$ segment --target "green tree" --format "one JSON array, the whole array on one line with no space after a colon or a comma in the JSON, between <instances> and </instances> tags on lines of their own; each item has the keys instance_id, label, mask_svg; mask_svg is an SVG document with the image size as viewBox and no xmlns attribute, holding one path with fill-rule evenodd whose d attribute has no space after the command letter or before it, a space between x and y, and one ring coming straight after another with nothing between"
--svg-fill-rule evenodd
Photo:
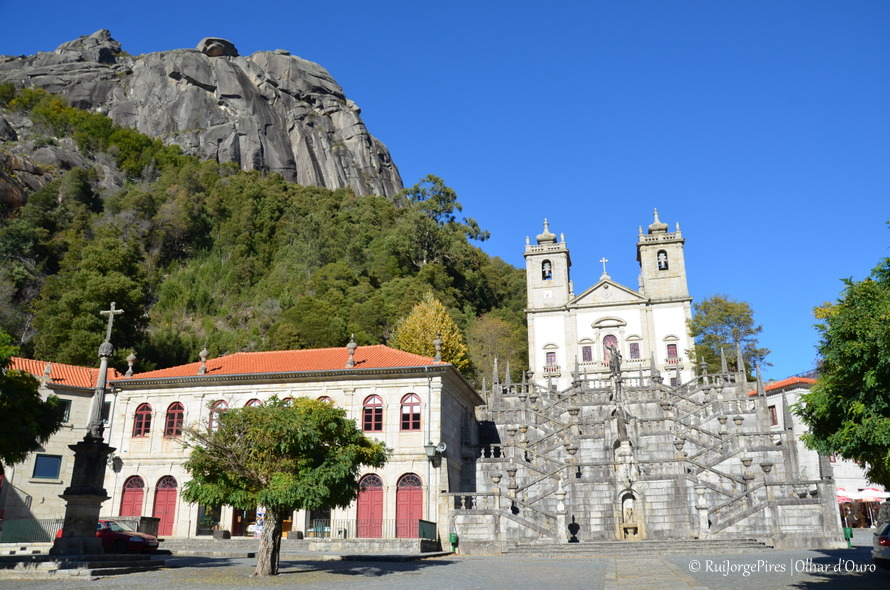
<instances>
[{"instance_id":1,"label":"green tree","mask_svg":"<svg viewBox=\"0 0 890 590\"><path fill-rule=\"evenodd\" d=\"M882 261L864 281L856 282L846 278L842 297L835 303L827 303L815 309L821 339L818 348L820 357L818 382L803 397L795 409L809 428L803 439L807 446L824 454L836 453L847 459L865 464L866 475L874 483L890 488L890 257Z\"/></svg>"},{"instance_id":2,"label":"green tree","mask_svg":"<svg viewBox=\"0 0 890 590\"><path fill-rule=\"evenodd\" d=\"M706 362L710 373L721 371L720 350L724 350L731 369L735 366L736 359L735 351L739 345L747 362L749 371L756 365L770 365L764 361L770 350L759 346L756 336L762 332L762 326L755 324L753 310L749 303L732 299L726 295L715 294L693 305L693 316L689 323L690 335L696 340L694 355L697 363Z\"/></svg>"},{"instance_id":3,"label":"green tree","mask_svg":"<svg viewBox=\"0 0 890 590\"><path fill-rule=\"evenodd\" d=\"M481 386L483 377L491 384L494 363L496 358L498 363L499 378L502 378L508 362L511 370L511 380L521 381L523 371L528 365L527 349L528 345L527 331L521 323L507 321L493 312L479 317L473 323L468 332L468 345L470 358L476 371L475 378L476 383Z\"/></svg>"},{"instance_id":4,"label":"green tree","mask_svg":"<svg viewBox=\"0 0 890 590\"><path fill-rule=\"evenodd\" d=\"M469 371L470 365L467 354L467 348L462 333L442 303L433 296L432 292L426 292L422 301L415 305L411 312L396 324L392 337L393 346L404 351L431 357L435 356L434 340L437 336L442 339L441 356L443 361L451 363L462 373Z\"/></svg>"},{"instance_id":5,"label":"green tree","mask_svg":"<svg viewBox=\"0 0 890 590\"><path fill-rule=\"evenodd\" d=\"M183 486L182 497L189 502L204 505L231 505L237 508L252 509L261 506L266 508L265 525L262 530L255 574L259 576L277 575L283 516L295 510L345 507L356 498L359 490L357 478L360 466L382 467L386 460L387 452L383 444L366 438L353 420L347 418L344 410L318 400L298 398L291 403L273 398L263 405L229 410L221 415L217 429L190 430L188 440L193 449L184 466L193 478Z\"/></svg>"},{"instance_id":6,"label":"green tree","mask_svg":"<svg viewBox=\"0 0 890 590\"><path fill-rule=\"evenodd\" d=\"M8 368L11 362L11 357L17 353L17 349L11 345L12 338L4 332L0 332L0 474L3 474L3 464L15 464L25 459L28 454L40 448L62 425L64 409L55 396L51 396L46 400L42 399L39 392L39 382L29 373Z\"/></svg>"}]
</instances>

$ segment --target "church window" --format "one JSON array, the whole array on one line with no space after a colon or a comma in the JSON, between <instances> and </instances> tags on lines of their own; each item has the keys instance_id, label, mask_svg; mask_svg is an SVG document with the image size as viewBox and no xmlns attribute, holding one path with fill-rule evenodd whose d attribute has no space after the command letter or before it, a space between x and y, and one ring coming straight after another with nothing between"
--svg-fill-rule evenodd
<instances>
[{"instance_id":1,"label":"church window","mask_svg":"<svg viewBox=\"0 0 890 590\"><path fill-rule=\"evenodd\" d=\"M182 435L182 431L184 414L184 406L179 402L174 402L169 406L167 410L165 423L164 436L169 437L178 437Z\"/></svg>"},{"instance_id":2,"label":"church window","mask_svg":"<svg viewBox=\"0 0 890 590\"><path fill-rule=\"evenodd\" d=\"M609 349L611 347L617 347L618 341L617 337L611 334L608 334L603 339L604 359L608 362L611 358L611 353Z\"/></svg>"},{"instance_id":3,"label":"church window","mask_svg":"<svg viewBox=\"0 0 890 590\"><path fill-rule=\"evenodd\" d=\"M245 407L258 407L263 404L262 403L259 399L250 399L245 405Z\"/></svg>"},{"instance_id":4,"label":"church window","mask_svg":"<svg viewBox=\"0 0 890 590\"><path fill-rule=\"evenodd\" d=\"M552 280L552 266L551 261L545 259L542 263L542 280Z\"/></svg>"},{"instance_id":5,"label":"church window","mask_svg":"<svg viewBox=\"0 0 890 590\"><path fill-rule=\"evenodd\" d=\"M584 345L586 346L582 346L582 362L592 362L592 347L588 345Z\"/></svg>"},{"instance_id":6,"label":"church window","mask_svg":"<svg viewBox=\"0 0 890 590\"><path fill-rule=\"evenodd\" d=\"M365 399L363 406L363 423L362 430L367 431L379 432L383 430L383 402L381 398L375 394Z\"/></svg>"},{"instance_id":7,"label":"church window","mask_svg":"<svg viewBox=\"0 0 890 590\"><path fill-rule=\"evenodd\" d=\"M546 355L546 366L549 367L553 367L557 366L556 359L556 353L554 352L547 352Z\"/></svg>"},{"instance_id":8,"label":"church window","mask_svg":"<svg viewBox=\"0 0 890 590\"><path fill-rule=\"evenodd\" d=\"M768 408L770 416L771 425L776 426L774 425L778 425L778 421L776 407L775 405L769 405Z\"/></svg>"},{"instance_id":9,"label":"church window","mask_svg":"<svg viewBox=\"0 0 890 590\"><path fill-rule=\"evenodd\" d=\"M664 250L659 250L657 254L657 260L658 270L669 270L668 257L667 252Z\"/></svg>"},{"instance_id":10,"label":"church window","mask_svg":"<svg viewBox=\"0 0 890 590\"><path fill-rule=\"evenodd\" d=\"M145 403L137 407L134 417L133 437L144 437L149 435L151 426L152 414L152 409L150 405Z\"/></svg>"},{"instance_id":11,"label":"church window","mask_svg":"<svg viewBox=\"0 0 890 590\"><path fill-rule=\"evenodd\" d=\"M678 381L676 377L671 377L670 380L670 386L673 387L677 387L678 385Z\"/></svg>"},{"instance_id":12,"label":"church window","mask_svg":"<svg viewBox=\"0 0 890 590\"><path fill-rule=\"evenodd\" d=\"M401 431L409 431L420 430L421 404L420 398L415 393L410 393L403 397L401 403Z\"/></svg>"},{"instance_id":13,"label":"church window","mask_svg":"<svg viewBox=\"0 0 890 590\"><path fill-rule=\"evenodd\" d=\"M227 403L221 399L212 404L210 412L209 427L211 431L215 431L219 428L220 420L220 415L229 409Z\"/></svg>"},{"instance_id":14,"label":"church window","mask_svg":"<svg viewBox=\"0 0 890 590\"><path fill-rule=\"evenodd\" d=\"M640 359L640 346L638 342L629 343L629 354L631 359Z\"/></svg>"},{"instance_id":15,"label":"church window","mask_svg":"<svg viewBox=\"0 0 890 590\"><path fill-rule=\"evenodd\" d=\"M677 344L667 344L667 359L672 360L678 359L678 353Z\"/></svg>"}]
</instances>

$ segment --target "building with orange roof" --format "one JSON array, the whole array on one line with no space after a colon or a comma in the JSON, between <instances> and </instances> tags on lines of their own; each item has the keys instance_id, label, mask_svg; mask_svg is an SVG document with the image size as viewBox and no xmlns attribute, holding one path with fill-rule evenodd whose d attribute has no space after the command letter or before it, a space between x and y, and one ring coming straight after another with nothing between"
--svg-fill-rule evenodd
<instances>
[{"instance_id":1,"label":"building with orange roof","mask_svg":"<svg viewBox=\"0 0 890 590\"><path fill-rule=\"evenodd\" d=\"M306 397L329 400L355 419L368 436L383 441L393 452L384 468L367 470L360 475L363 489L356 503L345 509L293 513L284 528L306 536L375 538L418 537L418 520L437 522L440 536L445 535L450 493L460 491L475 482L475 454L463 451L476 446L475 408L484 402L451 364L378 345L361 347L351 343L344 348L238 353L212 358L203 350L199 362L112 379L114 402L112 435L105 440L116 449L112 469L107 472L105 486L110 497L103 512L123 516L153 516L159 518L159 536L192 537L223 529L238 537L255 533L257 511L241 511L228 506L197 506L184 503L178 491L189 476L182 466L189 453L182 443L185 427L213 425L219 413L231 408L260 404L274 396L280 399Z\"/></svg>"},{"instance_id":2,"label":"building with orange roof","mask_svg":"<svg viewBox=\"0 0 890 590\"><path fill-rule=\"evenodd\" d=\"M0 514L5 519L28 518L47 519L61 517L65 510L65 503L59 496L70 483L75 458L67 446L79 442L86 432L90 416L98 369L17 357L12 357L10 369L29 373L40 380L40 393L44 399L51 395L57 396L65 407L65 419L59 431L39 450L33 453L22 463L4 466L6 483L0 491ZM118 372L112 368L108 372L108 379L124 377ZM110 400L104 408L104 415L108 416L110 409Z\"/></svg>"},{"instance_id":3,"label":"building with orange roof","mask_svg":"<svg viewBox=\"0 0 890 590\"><path fill-rule=\"evenodd\" d=\"M878 503L857 501L860 492L869 489L883 491L883 487L872 484L867 478L864 470L859 464L836 455L824 456L806 447L799 437L807 431L807 426L793 413L793 408L800 400L800 396L808 391L816 383L816 379L809 377L793 376L781 380L768 383L763 386L771 427L774 432L789 430L795 433L796 444L800 463L805 472L815 474L826 474L833 479L839 500L839 509L844 526L863 528L873 525ZM749 396L757 396L758 390L749 391ZM843 503L841 499L850 499Z\"/></svg>"}]
</instances>

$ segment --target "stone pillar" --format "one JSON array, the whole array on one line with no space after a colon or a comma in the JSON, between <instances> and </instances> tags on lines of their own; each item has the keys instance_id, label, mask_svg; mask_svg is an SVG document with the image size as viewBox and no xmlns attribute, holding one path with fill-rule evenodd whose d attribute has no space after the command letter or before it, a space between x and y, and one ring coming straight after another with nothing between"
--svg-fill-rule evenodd
<instances>
[{"instance_id":1,"label":"stone pillar","mask_svg":"<svg viewBox=\"0 0 890 590\"><path fill-rule=\"evenodd\" d=\"M707 538L709 534L708 519L708 506L704 494L706 490L706 486L702 485L696 485L694 488L697 496L696 507L698 518L698 536L701 540Z\"/></svg>"},{"instance_id":2,"label":"stone pillar","mask_svg":"<svg viewBox=\"0 0 890 590\"><path fill-rule=\"evenodd\" d=\"M66 501L66 509L62 537L56 539L50 553L54 555L86 555L103 553L100 540L95 536L97 523L100 513L102 503L108 499L106 491L102 486L108 455L115 450L101 440L87 439L69 447L75 454L75 459L71 484L60 497Z\"/></svg>"}]
</instances>

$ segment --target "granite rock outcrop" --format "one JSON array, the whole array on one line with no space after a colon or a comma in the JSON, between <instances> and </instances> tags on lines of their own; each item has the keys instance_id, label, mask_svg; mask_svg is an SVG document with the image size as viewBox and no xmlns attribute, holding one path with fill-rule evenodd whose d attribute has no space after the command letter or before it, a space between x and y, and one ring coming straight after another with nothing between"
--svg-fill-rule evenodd
<instances>
[{"instance_id":1,"label":"granite rock outcrop","mask_svg":"<svg viewBox=\"0 0 890 590\"><path fill-rule=\"evenodd\" d=\"M61 45L53 52L43 52L30 56L0 56L0 82L10 81L20 87L39 87L64 96L74 107L106 113L115 122L182 147L183 151L206 159L238 163L242 169L279 173L288 181L334 189L348 186L358 195L376 194L393 197L402 187L402 181L385 145L372 136L364 125L357 105L345 96L343 90L323 67L282 50L260 51L246 57L239 55L234 43L214 37L202 39L196 49L180 49L129 56L105 29L92 34Z\"/></svg>"}]
</instances>

